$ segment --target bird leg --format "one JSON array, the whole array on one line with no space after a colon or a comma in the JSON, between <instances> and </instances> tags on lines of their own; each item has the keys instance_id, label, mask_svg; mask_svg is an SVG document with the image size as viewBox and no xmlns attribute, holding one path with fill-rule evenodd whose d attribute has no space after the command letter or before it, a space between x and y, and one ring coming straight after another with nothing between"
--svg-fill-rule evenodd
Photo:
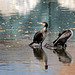
<instances>
[{"instance_id":1,"label":"bird leg","mask_svg":"<svg viewBox=\"0 0 75 75\"><path fill-rule=\"evenodd\" d=\"M42 43L41 41L40 46L42 49Z\"/></svg>"}]
</instances>

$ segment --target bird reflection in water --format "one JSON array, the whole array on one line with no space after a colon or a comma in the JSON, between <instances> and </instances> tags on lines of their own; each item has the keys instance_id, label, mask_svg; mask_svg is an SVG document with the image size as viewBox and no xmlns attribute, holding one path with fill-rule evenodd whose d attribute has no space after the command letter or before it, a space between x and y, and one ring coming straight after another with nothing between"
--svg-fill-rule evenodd
<instances>
[{"instance_id":1,"label":"bird reflection in water","mask_svg":"<svg viewBox=\"0 0 75 75\"><path fill-rule=\"evenodd\" d=\"M64 63L65 64L70 64L72 61L72 57L66 50L66 48L56 48L58 49L54 49L53 53L57 54L58 57L60 62Z\"/></svg>"},{"instance_id":2,"label":"bird reflection in water","mask_svg":"<svg viewBox=\"0 0 75 75\"><path fill-rule=\"evenodd\" d=\"M41 68L43 69L48 69L47 60L47 56L43 49L44 48L40 48L36 47L36 48L32 46L30 46L33 50L34 55L36 58L37 59L42 62L42 65L43 63L44 67Z\"/></svg>"},{"instance_id":3,"label":"bird reflection in water","mask_svg":"<svg viewBox=\"0 0 75 75\"><path fill-rule=\"evenodd\" d=\"M70 64L72 61L72 56L66 51L66 47L61 47L63 46L59 45L56 47L51 47L51 45L50 44L46 44L44 47L48 49L53 50L53 53L57 54L59 61L65 64Z\"/></svg>"}]
</instances>

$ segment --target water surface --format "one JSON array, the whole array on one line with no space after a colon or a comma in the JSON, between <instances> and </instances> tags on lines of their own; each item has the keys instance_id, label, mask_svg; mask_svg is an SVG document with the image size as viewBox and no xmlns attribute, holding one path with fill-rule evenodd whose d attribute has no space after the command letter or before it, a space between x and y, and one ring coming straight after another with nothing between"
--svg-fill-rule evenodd
<instances>
[{"instance_id":1,"label":"water surface","mask_svg":"<svg viewBox=\"0 0 75 75\"><path fill-rule=\"evenodd\" d=\"M57 49L57 51L45 48L44 46L46 43L51 44L57 37L59 33L66 29L72 29L74 33L75 33L75 12L70 10L65 7L64 8L60 6L58 0L57 1L53 0L54 1L48 0L38 0L38 4L36 0L35 2L35 6L32 7L32 10L30 7L27 14L26 12L25 15L22 11L18 10L20 12L14 11L11 14L9 10L7 13L3 12L4 8L3 11L0 7L0 75L75 75L75 70L74 72L75 66L74 68L75 64L75 34L73 36L67 43L67 47L65 51L62 50L58 51ZM49 27L48 28L48 35L44 42L43 41L43 45L42 49L40 48L33 48L29 47L29 45L32 41L33 37L33 35L43 27L42 25L38 25L37 22L44 22L44 21L48 23ZM24 4L22 5L23 2L19 3L19 1L17 5L20 6L21 3L21 8L22 6L24 10ZM29 2L33 0L27 0ZM10 9L9 8L8 5L6 8ZM6 1L6 3L10 3L8 2ZM3 2L2 2L3 4L5 3ZM21 14L19 13L22 12ZM7 11L6 9L5 11ZM9 5L10 7L10 4Z\"/></svg>"}]
</instances>

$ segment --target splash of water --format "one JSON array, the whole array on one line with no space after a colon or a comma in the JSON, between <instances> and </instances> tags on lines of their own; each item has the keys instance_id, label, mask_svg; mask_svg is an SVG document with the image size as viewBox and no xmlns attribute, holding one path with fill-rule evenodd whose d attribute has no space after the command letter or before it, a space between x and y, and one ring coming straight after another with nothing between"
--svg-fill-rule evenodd
<instances>
[{"instance_id":1,"label":"splash of water","mask_svg":"<svg viewBox=\"0 0 75 75\"><path fill-rule=\"evenodd\" d=\"M0 13L1 13L7 16L9 15L13 15L10 13L17 13L26 15L27 14L36 7L36 5L41 1L39 0L0 0Z\"/></svg>"}]
</instances>

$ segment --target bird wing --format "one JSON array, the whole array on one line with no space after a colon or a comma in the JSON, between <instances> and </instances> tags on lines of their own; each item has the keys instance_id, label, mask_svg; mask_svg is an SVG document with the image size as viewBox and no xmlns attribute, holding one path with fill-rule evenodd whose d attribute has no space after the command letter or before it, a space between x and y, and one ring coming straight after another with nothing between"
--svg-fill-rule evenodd
<instances>
[{"instance_id":1,"label":"bird wing","mask_svg":"<svg viewBox=\"0 0 75 75\"><path fill-rule=\"evenodd\" d=\"M60 39L64 39L62 38L68 39L71 35L72 34L66 32L62 34L59 38Z\"/></svg>"},{"instance_id":2,"label":"bird wing","mask_svg":"<svg viewBox=\"0 0 75 75\"><path fill-rule=\"evenodd\" d=\"M43 37L43 34L38 32L34 35L34 37L33 41L36 41L34 42L38 41L40 41L38 42L42 41Z\"/></svg>"},{"instance_id":3,"label":"bird wing","mask_svg":"<svg viewBox=\"0 0 75 75\"><path fill-rule=\"evenodd\" d=\"M72 34L66 32L64 33L53 42L55 44L59 41L61 40L66 41L67 41L67 40L71 35Z\"/></svg>"}]
</instances>

